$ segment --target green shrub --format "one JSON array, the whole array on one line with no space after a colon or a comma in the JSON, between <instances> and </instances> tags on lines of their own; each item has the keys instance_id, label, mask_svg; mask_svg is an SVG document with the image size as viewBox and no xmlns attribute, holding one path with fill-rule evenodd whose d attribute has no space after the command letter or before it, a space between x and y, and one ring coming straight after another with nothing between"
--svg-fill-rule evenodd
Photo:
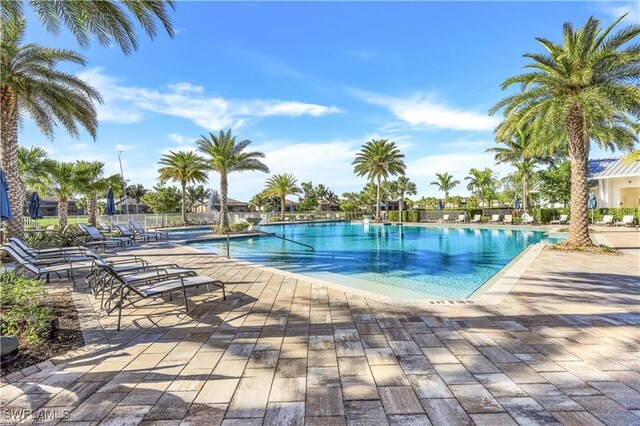
<instances>
[{"instance_id":1,"label":"green shrub","mask_svg":"<svg viewBox=\"0 0 640 426\"><path fill-rule=\"evenodd\" d=\"M231 231L242 231L248 229L249 227L250 226L248 222L239 222L237 223L231 223L229 226Z\"/></svg>"},{"instance_id":2,"label":"green shrub","mask_svg":"<svg viewBox=\"0 0 640 426\"><path fill-rule=\"evenodd\" d=\"M60 247L66 247L73 246L76 240L71 235L67 234L42 232L34 232L26 234L25 243L29 246L38 249Z\"/></svg>"},{"instance_id":3,"label":"green shrub","mask_svg":"<svg viewBox=\"0 0 640 426\"><path fill-rule=\"evenodd\" d=\"M41 344L46 333L50 327L51 309L46 305L45 296L45 290L40 280L25 278L13 272L0 272L0 299L2 303L0 307L0 335L13 335L34 345Z\"/></svg>"}]
</instances>

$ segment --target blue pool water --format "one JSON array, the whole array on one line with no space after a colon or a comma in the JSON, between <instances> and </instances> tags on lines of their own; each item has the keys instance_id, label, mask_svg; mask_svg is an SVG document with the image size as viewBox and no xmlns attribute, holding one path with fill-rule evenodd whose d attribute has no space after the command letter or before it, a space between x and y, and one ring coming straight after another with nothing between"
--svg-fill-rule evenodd
<instances>
[{"instance_id":1,"label":"blue pool water","mask_svg":"<svg viewBox=\"0 0 640 426\"><path fill-rule=\"evenodd\" d=\"M232 239L230 245L232 258L245 260L405 300L420 298L466 298L530 245L546 239L545 232L523 229L481 229L477 228L367 225L352 223L326 223L261 226L262 231L271 232L314 247L315 253L302 246L273 237L260 237ZM226 254L226 242L209 240L190 243L194 247L220 254Z\"/></svg>"}]
</instances>

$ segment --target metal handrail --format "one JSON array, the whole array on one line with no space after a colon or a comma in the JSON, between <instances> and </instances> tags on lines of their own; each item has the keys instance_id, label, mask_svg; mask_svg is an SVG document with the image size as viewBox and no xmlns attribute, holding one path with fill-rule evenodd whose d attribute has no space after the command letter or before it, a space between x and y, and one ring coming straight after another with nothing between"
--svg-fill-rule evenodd
<instances>
[{"instance_id":1,"label":"metal handrail","mask_svg":"<svg viewBox=\"0 0 640 426\"><path fill-rule=\"evenodd\" d=\"M275 233L271 233L259 230L257 230L258 233L266 235L271 236L287 241L306 247L310 249L312 253L315 253L315 250L313 246L293 240L279 235Z\"/></svg>"}]
</instances>

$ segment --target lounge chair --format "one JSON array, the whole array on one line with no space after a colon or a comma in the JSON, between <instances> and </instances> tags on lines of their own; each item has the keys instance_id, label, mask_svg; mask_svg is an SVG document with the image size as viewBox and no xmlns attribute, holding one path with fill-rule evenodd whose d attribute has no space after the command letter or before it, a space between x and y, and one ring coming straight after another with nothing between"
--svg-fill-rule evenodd
<instances>
[{"instance_id":1,"label":"lounge chair","mask_svg":"<svg viewBox=\"0 0 640 426\"><path fill-rule=\"evenodd\" d=\"M470 221L470 223L480 223L481 221L481 215L479 214L475 214L473 218Z\"/></svg>"},{"instance_id":2,"label":"lounge chair","mask_svg":"<svg viewBox=\"0 0 640 426\"><path fill-rule=\"evenodd\" d=\"M492 215L488 222L489 223L500 223L500 216L499 214L495 214L493 215Z\"/></svg>"},{"instance_id":3,"label":"lounge chair","mask_svg":"<svg viewBox=\"0 0 640 426\"><path fill-rule=\"evenodd\" d=\"M21 240L14 237L10 237L7 241L15 244L20 247L23 251L35 257L59 257L63 254L72 255L81 255L85 254L88 249L85 247L64 247L44 249L35 249L28 246Z\"/></svg>"},{"instance_id":4,"label":"lounge chair","mask_svg":"<svg viewBox=\"0 0 640 426\"><path fill-rule=\"evenodd\" d=\"M78 226L90 239L90 241L99 242L105 243L105 245L110 244L118 246L124 249L126 244L132 244L132 239L125 237L105 237L97 228L89 226L82 224L78 224Z\"/></svg>"},{"instance_id":5,"label":"lounge chair","mask_svg":"<svg viewBox=\"0 0 640 426\"><path fill-rule=\"evenodd\" d=\"M97 225L98 230L102 233L110 234L112 231L112 227L111 227L103 221L98 221L98 227Z\"/></svg>"},{"instance_id":6,"label":"lounge chair","mask_svg":"<svg viewBox=\"0 0 640 426\"><path fill-rule=\"evenodd\" d=\"M135 241L135 235L126 225L120 224L114 224L115 229L118 233L118 235L124 237L129 238ZM142 237L145 238L144 234ZM146 240L148 241L148 237Z\"/></svg>"},{"instance_id":7,"label":"lounge chair","mask_svg":"<svg viewBox=\"0 0 640 426\"><path fill-rule=\"evenodd\" d=\"M526 225L527 224L531 224L535 223L535 219L530 215L528 213L524 213L522 216L522 223Z\"/></svg>"},{"instance_id":8,"label":"lounge chair","mask_svg":"<svg viewBox=\"0 0 640 426\"><path fill-rule=\"evenodd\" d=\"M513 218L511 214L507 214L506 216L505 214L502 222L504 224L513 224Z\"/></svg>"},{"instance_id":9,"label":"lounge chair","mask_svg":"<svg viewBox=\"0 0 640 426\"><path fill-rule=\"evenodd\" d=\"M163 279L147 284L139 285L139 281L133 281L126 276L117 272L105 262L97 262L97 267L102 270L112 278L112 282L117 286L113 291L114 296L117 301L118 315L117 330L120 330L122 310L124 306L124 301L131 296L138 296L140 299L160 296L166 293L171 293L177 291L181 291L184 298L185 308L188 313L188 302L186 293L186 289L203 285L210 285L212 284L221 288L223 293L223 299L226 299L225 287L223 282L206 276L192 276Z\"/></svg>"},{"instance_id":10,"label":"lounge chair","mask_svg":"<svg viewBox=\"0 0 640 426\"><path fill-rule=\"evenodd\" d=\"M8 255L16 262L18 271L24 270L33 274L39 279L44 275L49 283L51 274L55 274L62 279L60 272L66 272L71 279L75 287L74 270L88 268L92 267L94 260L92 259L77 260L77 261L68 260L50 264L38 264L25 257L13 247L8 245L0 246L0 251Z\"/></svg>"},{"instance_id":11,"label":"lounge chair","mask_svg":"<svg viewBox=\"0 0 640 426\"><path fill-rule=\"evenodd\" d=\"M86 252L65 252L61 251L57 252L52 252L44 254L34 253L24 248L19 244L14 241L9 241L3 246L11 248L25 260L30 262L38 266L43 266L83 261L91 261L92 257L88 256Z\"/></svg>"},{"instance_id":12,"label":"lounge chair","mask_svg":"<svg viewBox=\"0 0 640 426\"><path fill-rule=\"evenodd\" d=\"M603 220L597 221L596 220L595 225L600 225L604 226L609 225L609 226L613 225L613 215L604 215L602 219Z\"/></svg>"},{"instance_id":13,"label":"lounge chair","mask_svg":"<svg viewBox=\"0 0 640 426\"><path fill-rule=\"evenodd\" d=\"M612 225L617 226L621 226L630 227L634 226L635 219L633 215L624 215L622 221L617 221Z\"/></svg>"},{"instance_id":14,"label":"lounge chair","mask_svg":"<svg viewBox=\"0 0 640 426\"><path fill-rule=\"evenodd\" d=\"M559 219L554 220L550 221L550 224L567 224L568 219L568 215L564 214L562 215L560 215Z\"/></svg>"},{"instance_id":15,"label":"lounge chair","mask_svg":"<svg viewBox=\"0 0 640 426\"><path fill-rule=\"evenodd\" d=\"M139 223L135 221L129 221L129 225L135 236L136 235L147 235L148 237L152 237L156 240L164 238L169 239L169 233L165 231L151 230L147 230Z\"/></svg>"},{"instance_id":16,"label":"lounge chair","mask_svg":"<svg viewBox=\"0 0 640 426\"><path fill-rule=\"evenodd\" d=\"M458 216L458 219L457 219L453 222L458 223L465 223L467 218L466 219L466 214L463 214Z\"/></svg>"},{"instance_id":17,"label":"lounge chair","mask_svg":"<svg viewBox=\"0 0 640 426\"><path fill-rule=\"evenodd\" d=\"M441 221L442 223L446 223L450 222L450 215L448 214L446 214L442 216Z\"/></svg>"}]
</instances>

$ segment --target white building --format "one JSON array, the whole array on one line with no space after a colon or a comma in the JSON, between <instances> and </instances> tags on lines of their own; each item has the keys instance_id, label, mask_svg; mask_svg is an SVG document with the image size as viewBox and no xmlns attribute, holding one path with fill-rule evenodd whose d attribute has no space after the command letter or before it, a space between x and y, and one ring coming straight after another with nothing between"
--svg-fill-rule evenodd
<instances>
[{"instance_id":1,"label":"white building","mask_svg":"<svg viewBox=\"0 0 640 426\"><path fill-rule=\"evenodd\" d=\"M623 158L614 158L612 159L598 159L590 160L588 164L588 179L592 181L591 192L595 193L599 207L609 208L626 207L640 207L640 161L627 161Z\"/></svg>"}]
</instances>

